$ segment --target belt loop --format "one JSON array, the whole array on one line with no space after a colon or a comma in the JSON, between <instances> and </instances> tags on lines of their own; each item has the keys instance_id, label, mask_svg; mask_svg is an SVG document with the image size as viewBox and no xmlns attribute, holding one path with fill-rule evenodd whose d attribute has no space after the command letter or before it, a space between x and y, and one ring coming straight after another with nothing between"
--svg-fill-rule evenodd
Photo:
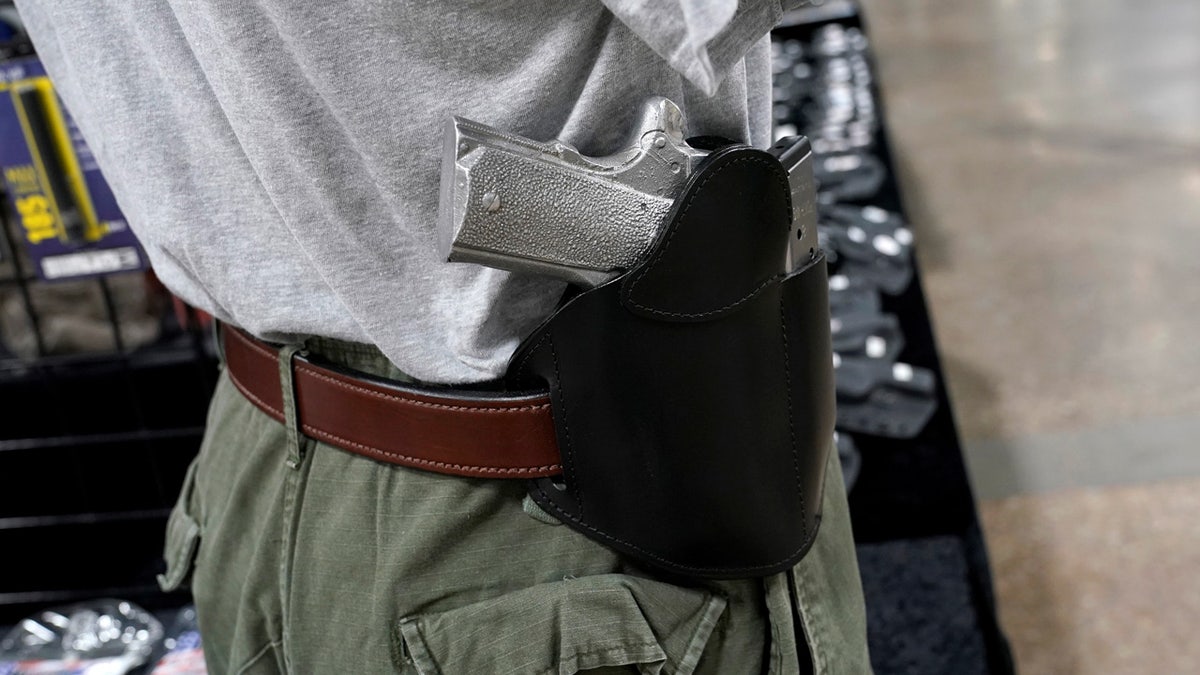
<instances>
[{"instance_id":1,"label":"belt loop","mask_svg":"<svg viewBox=\"0 0 1200 675\"><path fill-rule=\"evenodd\" d=\"M287 345L280 349L278 359L282 398L282 405L285 418L288 446L287 467L294 469L298 468L304 456L304 449L302 445L305 441L300 429L297 411L294 381L294 364L293 360L296 353L307 357L306 341L299 344Z\"/></svg>"}]
</instances>

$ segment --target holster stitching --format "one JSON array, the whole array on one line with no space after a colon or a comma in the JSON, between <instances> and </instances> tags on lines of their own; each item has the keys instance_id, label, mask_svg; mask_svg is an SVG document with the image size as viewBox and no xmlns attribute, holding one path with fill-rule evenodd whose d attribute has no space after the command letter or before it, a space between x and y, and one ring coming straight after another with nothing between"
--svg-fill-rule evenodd
<instances>
[{"instance_id":1,"label":"holster stitching","mask_svg":"<svg viewBox=\"0 0 1200 675\"><path fill-rule=\"evenodd\" d=\"M797 490L801 505L805 503L804 492L798 452L798 445L794 422L790 366L790 352L787 332L785 306L785 294L781 289L779 300L780 322L783 350L786 399L788 426L790 438L790 444ZM804 540L808 537L807 519L801 518L801 526Z\"/></svg>"},{"instance_id":2,"label":"holster stitching","mask_svg":"<svg viewBox=\"0 0 1200 675\"><path fill-rule=\"evenodd\" d=\"M568 486L572 491L578 506L581 516L583 512L583 499L581 489L575 478L573 452L567 414L567 405L565 393L565 387L559 369L559 364L553 340L551 338L549 345L555 372L559 396L561 404L558 411L562 418L567 455L566 468L567 473L566 478Z\"/></svg>"},{"instance_id":3,"label":"holster stitching","mask_svg":"<svg viewBox=\"0 0 1200 675\"><path fill-rule=\"evenodd\" d=\"M704 567L687 565L669 560L629 542L605 532L585 522L579 517L565 511L556 504L537 482L531 484L531 488L539 493L545 501L544 505L554 511L554 515L566 518L597 535L600 539L615 542L625 546L649 558L659 562L669 569L684 570L694 572L709 572L713 571L728 572L741 572L752 573L772 568L793 557L811 545L812 533L806 533L805 537L798 548L775 561L756 566L742 567Z\"/></svg>"},{"instance_id":4,"label":"holster stitching","mask_svg":"<svg viewBox=\"0 0 1200 675\"><path fill-rule=\"evenodd\" d=\"M525 371L526 365L534 354L538 352L549 337L551 332L548 326L539 340L524 355L521 360L517 365L514 372L519 375Z\"/></svg>"},{"instance_id":5,"label":"holster stitching","mask_svg":"<svg viewBox=\"0 0 1200 675\"><path fill-rule=\"evenodd\" d=\"M717 314L733 308L747 301L760 292L776 277L771 275L757 287L741 298L723 307L704 312L691 313L663 311L640 304L633 297L635 289L645 275L657 266L669 248L675 235L695 200L703 191L705 185L733 165L743 162L752 162L771 166L771 160L760 156L740 157L721 165L690 191L691 195L681 211L674 219L666 240L656 253L653 259L643 267L637 276L630 281L626 296L629 303L634 307L655 315L694 318ZM783 185L787 209L791 211L790 194L786 179L776 175L776 179Z\"/></svg>"}]
</instances>

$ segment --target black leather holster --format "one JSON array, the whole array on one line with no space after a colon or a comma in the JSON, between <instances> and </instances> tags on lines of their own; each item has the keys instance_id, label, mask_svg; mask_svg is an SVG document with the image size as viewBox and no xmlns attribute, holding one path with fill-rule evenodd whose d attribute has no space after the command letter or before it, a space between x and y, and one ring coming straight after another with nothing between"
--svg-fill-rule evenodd
<instances>
[{"instance_id":1,"label":"black leather holster","mask_svg":"<svg viewBox=\"0 0 1200 675\"><path fill-rule=\"evenodd\" d=\"M691 578L736 578L763 576L786 570L804 556L817 534L827 454L831 446L834 406L826 264L820 251L805 267L785 275L784 262L792 210L787 175L777 160L767 153L738 145L715 151L690 180L652 249L637 267L607 283L569 299L521 345L508 367L513 385L543 380L550 386L554 420L564 468L562 479L531 480L529 493L540 506L576 530L643 563Z\"/></svg>"}]
</instances>

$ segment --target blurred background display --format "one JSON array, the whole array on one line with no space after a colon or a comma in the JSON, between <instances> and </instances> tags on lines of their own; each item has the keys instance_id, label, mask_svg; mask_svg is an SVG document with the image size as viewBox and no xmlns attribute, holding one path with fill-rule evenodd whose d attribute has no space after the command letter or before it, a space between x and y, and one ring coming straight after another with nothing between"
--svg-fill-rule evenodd
<instances>
[{"instance_id":1,"label":"blurred background display","mask_svg":"<svg viewBox=\"0 0 1200 675\"><path fill-rule=\"evenodd\" d=\"M868 36L886 108L876 115L886 124L925 290L987 542L1001 621L1022 673L1200 673L1200 646L1189 636L1200 622L1200 455L1194 448L1200 429L1200 351L1195 347L1200 291L1200 4L1191 0L993 0L966 2L865 0Z\"/></svg>"}]
</instances>

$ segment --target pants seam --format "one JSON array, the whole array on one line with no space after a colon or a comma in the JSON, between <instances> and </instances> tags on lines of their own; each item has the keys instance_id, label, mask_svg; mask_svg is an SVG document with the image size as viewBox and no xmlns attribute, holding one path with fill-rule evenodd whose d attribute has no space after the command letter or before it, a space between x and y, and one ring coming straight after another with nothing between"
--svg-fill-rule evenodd
<instances>
[{"instance_id":1,"label":"pants seam","mask_svg":"<svg viewBox=\"0 0 1200 675\"><path fill-rule=\"evenodd\" d=\"M282 640L270 641L265 645L240 667L236 670L235 675L243 675L251 667L257 664L266 654L282 645Z\"/></svg>"},{"instance_id":2,"label":"pants seam","mask_svg":"<svg viewBox=\"0 0 1200 675\"><path fill-rule=\"evenodd\" d=\"M292 671L288 646L291 644L291 577L294 565L295 540L299 522L299 506L308 464L305 460L310 439L299 431L301 422L298 416L293 359L296 354L307 354L303 345L289 345L280 350L278 360L281 388L281 398L287 437L287 453L286 466L291 470L285 472L282 517L282 531L278 588L280 600L282 631L282 659L286 670Z\"/></svg>"},{"instance_id":3,"label":"pants seam","mask_svg":"<svg viewBox=\"0 0 1200 675\"><path fill-rule=\"evenodd\" d=\"M285 667L290 671L292 666L287 647L291 642L292 575L295 561L296 537L300 523L300 512L310 463L306 452L303 461L296 470L290 470L286 472L283 498L282 529L278 588L280 601L282 632L281 645ZM301 441L307 444L307 438Z\"/></svg>"}]
</instances>

